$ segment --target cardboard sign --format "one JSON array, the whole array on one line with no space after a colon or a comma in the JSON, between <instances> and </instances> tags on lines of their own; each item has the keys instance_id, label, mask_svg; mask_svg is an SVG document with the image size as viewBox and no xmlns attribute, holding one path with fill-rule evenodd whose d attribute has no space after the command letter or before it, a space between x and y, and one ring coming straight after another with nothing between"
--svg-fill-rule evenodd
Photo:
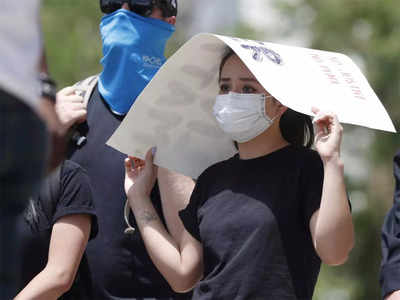
<instances>
[{"instance_id":1,"label":"cardboard sign","mask_svg":"<svg viewBox=\"0 0 400 300\"><path fill-rule=\"evenodd\" d=\"M380 101L359 69L348 56L338 53L316 50L210 34L199 34L183 45L162 67L153 79L139 96L122 123L110 139L107 144L124 153L142 158L150 147L157 145L156 164L195 178L205 169L216 162L229 158L236 152L232 141L219 127L212 113L212 109L218 90L218 75L221 60L229 48L233 49L267 91L283 104L301 113L312 115L311 108L316 107L322 110L336 113L341 122L387 131L396 132L392 122Z\"/></svg>"}]
</instances>

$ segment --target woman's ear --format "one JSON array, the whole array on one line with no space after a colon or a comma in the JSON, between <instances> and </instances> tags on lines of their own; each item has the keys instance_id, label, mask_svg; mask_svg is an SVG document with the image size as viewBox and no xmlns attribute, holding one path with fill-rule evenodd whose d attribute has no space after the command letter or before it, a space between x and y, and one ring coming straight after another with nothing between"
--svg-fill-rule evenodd
<instances>
[{"instance_id":1,"label":"woman's ear","mask_svg":"<svg viewBox=\"0 0 400 300\"><path fill-rule=\"evenodd\" d=\"M288 107L283 105L280 103L279 102L279 106L278 110L280 115L282 115L287 111Z\"/></svg>"},{"instance_id":2,"label":"woman's ear","mask_svg":"<svg viewBox=\"0 0 400 300\"><path fill-rule=\"evenodd\" d=\"M284 105L280 102L277 99L273 98L273 101L275 108L277 116L282 116L284 112L285 113L288 108L288 107Z\"/></svg>"}]
</instances>

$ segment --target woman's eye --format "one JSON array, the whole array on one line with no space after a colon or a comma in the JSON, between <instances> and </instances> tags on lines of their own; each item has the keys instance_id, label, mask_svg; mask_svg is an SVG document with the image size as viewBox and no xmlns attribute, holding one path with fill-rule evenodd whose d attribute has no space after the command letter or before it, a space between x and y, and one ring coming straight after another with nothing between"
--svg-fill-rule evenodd
<instances>
[{"instance_id":1,"label":"woman's eye","mask_svg":"<svg viewBox=\"0 0 400 300\"><path fill-rule=\"evenodd\" d=\"M228 93L229 91L229 85L225 84L221 84L220 87L220 93Z\"/></svg>"},{"instance_id":2,"label":"woman's eye","mask_svg":"<svg viewBox=\"0 0 400 300\"><path fill-rule=\"evenodd\" d=\"M242 90L244 94L245 93L255 93L256 91L256 89L250 86L244 86Z\"/></svg>"}]
</instances>

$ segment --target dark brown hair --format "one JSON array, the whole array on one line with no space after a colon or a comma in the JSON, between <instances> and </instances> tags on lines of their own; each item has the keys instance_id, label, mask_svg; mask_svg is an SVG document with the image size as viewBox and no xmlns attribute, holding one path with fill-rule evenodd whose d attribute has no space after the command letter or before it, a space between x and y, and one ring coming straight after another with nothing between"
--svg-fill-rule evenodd
<instances>
[{"instance_id":1,"label":"dark brown hair","mask_svg":"<svg viewBox=\"0 0 400 300\"><path fill-rule=\"evenodd\" d=\"M312 121L310 116L300 113L288 108L283 114L280 120L279 126L283 137L286 141L295 146L304 146L308 148L312 146L314 139L314 131ZM226 52L221 61L219 69L219 81L220 79L222 70L227 60L232 56L237 54L230 48L227 48ZM237 145L235 141L235 145L237 149Z\"/></svg>"}]
</instances>

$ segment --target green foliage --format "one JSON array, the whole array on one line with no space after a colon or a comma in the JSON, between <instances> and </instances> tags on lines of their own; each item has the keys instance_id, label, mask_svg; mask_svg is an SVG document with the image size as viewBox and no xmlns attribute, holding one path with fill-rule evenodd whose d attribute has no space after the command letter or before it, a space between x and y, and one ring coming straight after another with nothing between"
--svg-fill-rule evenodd
<instances>
[{"instance_id":1,"label":"green foliage","mask_svg":"<svg viewBox=\"0 0 400 300\"><path fill-rule=\"evenodd\" d=\"M101 66L99 62L101 58L101 44L98 27L101 17L101 12L99 8L99 2L94 0L71 0L67 1L53 0L43 1L42 14L42 20L47 59L50 71L57 81L60 88L78 81L90 75L97 73L101 70Z\"/></svg>"}]
</instances>

